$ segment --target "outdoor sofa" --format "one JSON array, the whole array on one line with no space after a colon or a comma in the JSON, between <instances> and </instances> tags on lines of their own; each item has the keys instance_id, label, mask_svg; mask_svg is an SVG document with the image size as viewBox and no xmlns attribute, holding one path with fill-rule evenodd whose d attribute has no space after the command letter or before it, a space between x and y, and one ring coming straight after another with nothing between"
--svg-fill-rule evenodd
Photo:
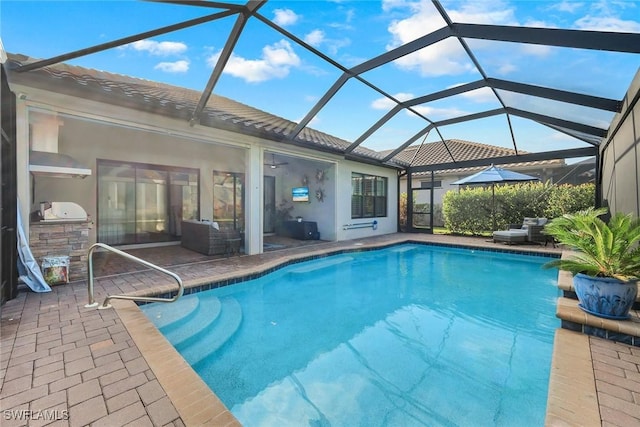
<instances>
[{"instance_id":1,"label":"outdoor sofa","mask_svg":"<svg viewBox=\"0 0 640 427\"><path fill-rule=\"evenodd\" d=\"M510 224L508 230L494 231L493 234L493 242L501 242L509 244L524 243L546 243L547 237L543 232L544 226L547 222L547 218L524 218L523 224Z\"/></svg>"},{"instance_id":2,"label":"outdoor sofa","mask_svg":"<svg viewBox=\"0 0 640 427\"><path fill-rule=\"evenodd\" d=\"M239 230L227 229L215 222L210 221L184 220L182 223L182 229L181 244L184 248L207 255L215 255L239 253L241 242L241 234Z\"/></svg>"}]
</instances>

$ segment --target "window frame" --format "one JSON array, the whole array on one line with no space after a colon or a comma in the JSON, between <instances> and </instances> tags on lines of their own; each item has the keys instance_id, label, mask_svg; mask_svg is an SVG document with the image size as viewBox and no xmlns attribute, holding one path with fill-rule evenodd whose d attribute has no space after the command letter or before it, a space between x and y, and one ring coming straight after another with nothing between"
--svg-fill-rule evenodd
<instances>
[{"instance_id":1,"label":"window frame","mask_svg":"<svg viewBox=\"0 0 640 427\"><path fill-rule=\"evenodd\" d=\"M96 227L97 241L108 244L119 245L146 243L153 243L157 242L145 239L143 232L138 231L139 217L138 195L139 172L144 170L159 171L166 174L166 180L167 192L165 196L166 206L164 210L168 218L172 217L171 207L172 195L169 187L174 183L174 174L195 174L196 192L194 196L195 204L192 215L198 220L200 213L200 169L196 168L165 165L98 158L96 162ZM132 171L133 195L129 200L133 214L133 231L126 237L120 236L121 232L111 237L100 228L109 226L103 221L101 201L101 179L107 177L102 172L103 168L110 167L124 167ZM181 235L180 226L174 223L172 228L169 228L165 234L166 238L157 241L163 242L179 240Z\"/></svg>"},{"instance_id":2,"label":"window frame","mask_svg":"<svg viewBox=\"0 0 640 427\"><path fill-rule=\"evenodd\" d=\"M388 217L388 177L356 172L351 172L352 191L351 200L351 219L376 218Z\"/></svg>"}]
</instances>

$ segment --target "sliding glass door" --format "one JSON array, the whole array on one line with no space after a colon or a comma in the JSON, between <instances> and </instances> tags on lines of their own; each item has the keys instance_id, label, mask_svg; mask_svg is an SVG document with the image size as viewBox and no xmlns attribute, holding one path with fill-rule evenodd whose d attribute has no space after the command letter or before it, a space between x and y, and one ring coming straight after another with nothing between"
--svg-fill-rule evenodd
<instances>
[{"instance_id":1,"label":"sliding glass door","mask_svg":"<svg viewBox=\"0 0 640 427\"><path fill-rule=\"evenodd\" d=\"M97 230L99 242L116 245L161 242L177 240L181 237L180 223L184 219L194 219L199 217L198 192L199 173L198 169L187 169L164 166L106 161L98 161L98 225Z\"/></svg>"},{"instance_id":2,"label":"sliding glass door","mask_svg":"<svg viewBox=\"0 0 640 427\"><path fill-rule=\"evenodd\" d=\"M213 220L229 228L244 230L244 174L238 173L213 171Z\"/></svg>"}]
</instances>

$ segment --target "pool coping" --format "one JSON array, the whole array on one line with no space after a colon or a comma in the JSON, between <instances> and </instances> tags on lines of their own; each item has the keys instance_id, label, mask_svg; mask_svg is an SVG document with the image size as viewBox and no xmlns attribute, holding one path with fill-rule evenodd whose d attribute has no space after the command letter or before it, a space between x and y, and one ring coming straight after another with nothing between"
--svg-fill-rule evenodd
<instances>
[{"instance_id":1,"label":"pool coping","mask_svg":"<svg viewBox=\"0 0 640 427\"><path fill-rule=\"evenodd\" d=\"M195 371L159 331L133 301L112 300L113 307L177 411L187 425L242 426L239 422ZM549 384L545 425L600 425L600 416L588 337L578 333L558 328L555 333ZM254 279L293 264L339 254L381 249L402 244L412 244L538 256L559 258L555 253L446 243L417 241L409 238L393 242L361 244L352 248L344 248L326 251L321 249L300 256L290 255L268 262L241 274L231 273L214 282L199 279L185 283L185 295ZM169 286L159 290L136 292L137 296L171 296L175 291ZM577 360L584 369L575 370ZM576 393L576 385L581 386L580 393Z\"/></svg>"},{"instance_id":2,"label":"pool coping","mask_svg":"<svg viewBox=\"0 0 640 427\"><path fill-rule=\"evenodd\" d=\"M204 425L227 426L242 426L235 417L180 354L166 339L133 301L113 300L112 305L128 332L182 419L186 426Z\"/></svg>"}]
</instances>

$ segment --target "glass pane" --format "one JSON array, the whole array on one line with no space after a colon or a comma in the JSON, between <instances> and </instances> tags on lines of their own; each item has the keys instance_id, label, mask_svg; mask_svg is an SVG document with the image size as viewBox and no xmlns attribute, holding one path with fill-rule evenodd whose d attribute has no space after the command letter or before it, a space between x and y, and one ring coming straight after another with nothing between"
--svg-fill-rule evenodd
<instances>
[{"instance_id":1,"label":"glass pane","mask_svg":"<svg viewBox=\"0 0 640 427\"><path fill-rule=\"evenodd\" d=\"M168 196L167 191L168 172L150 169L136 169L136 225L137 243L143 243L163 241L168 241L169 224L167 200Z\"/></svg>"},{"instance_id":2,"label":"glass pane","mask_svg":"<svg viewBox=\"0 0 640 427\"><path fill-rule=\"evenodd\" d=\"M109 244L126 244L135 242L135 170L129 165L98 165L98 211L97 238L98 242Z\"/></svg>"},{"instance_id":3,"label":"glass pane","mask_svg":"<svg viewBox=\"0 0 640 427\"><path fill-rule=\"evenodd\" d=\"M226 224L227 227L238 229L244 229L244 175L240 174L224 172L214 172L213 176L214 216L214 220L221 224Z\"/></svg>"},{"instance_id":4,"label":"glass pane","mask_svg":"<svg viewBox=\"0 0 640 427\"><path fill-rule=\"evenodd\" d=\"M357 218L362 217L363 200L362 199L362 176L358 174L352 174L352 218Z\"/></svg>"},{"instance_id":5,"label":"glass pane","mask_svg":"<svg viewBox=\"0 0 640 427\"><path fill-rule=\"evenodd\" d=\"M199 193L198 188L198 174L185 172L172 172L169 174L170 184L170 192L169 197L170 201L169 224L169 233L173 236L181 236L181 224L182 220L199 219L198 198Z\"/></svg>"},{"instance_id":6,"label":"glass pane","mask_svg":"<svg viewBox=\"0 0 640 427\"><path fill-rule=\"evenodd\" d=\"M376 195L381 196L386 196L387 194L387 179L383 177L376 177Z\"/></svg>"},{"instance_id":7,"label":"glass pane","mask_svg":"<svg viewBox=\"0 0 640 427\"><path fill-rule=\"evenodd\" d=\"M375 194L376 192L375 209L375 216L382 217L387 215L387 179L383 177L376 177Z\"/></svg>"}]
</instances>

